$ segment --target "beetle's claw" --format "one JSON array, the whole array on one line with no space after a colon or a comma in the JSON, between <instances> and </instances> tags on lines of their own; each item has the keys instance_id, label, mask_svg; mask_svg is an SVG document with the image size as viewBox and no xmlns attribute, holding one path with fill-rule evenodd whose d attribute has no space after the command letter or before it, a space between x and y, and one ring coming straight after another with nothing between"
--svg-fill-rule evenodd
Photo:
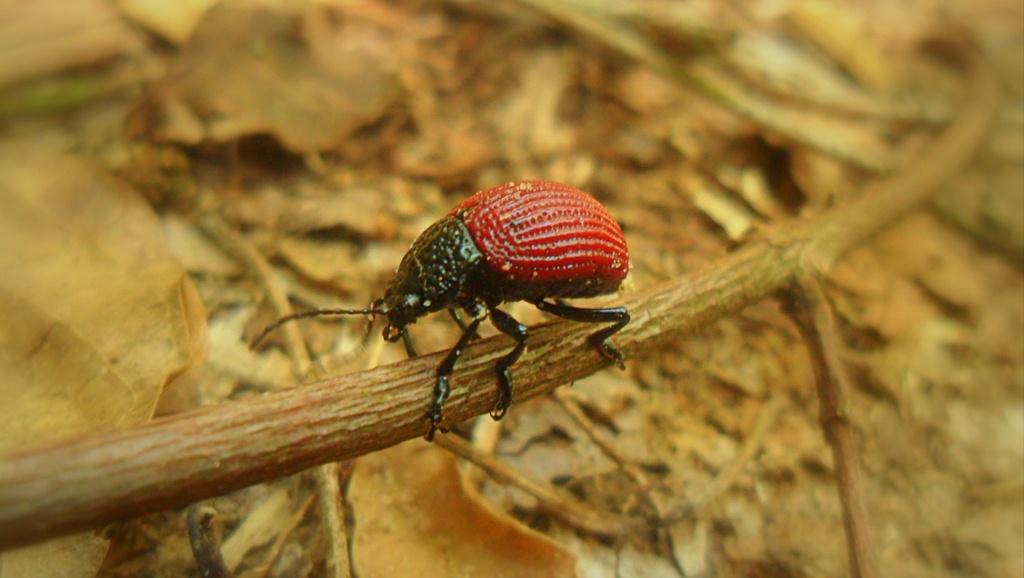
<instances>
[{"instance_id":1,"label":"beetle's claw","mask_svg":"<svg viewBox=\"0 0 1024 578\"><path fill-rule=\"evenodd\" d=\"M439 424L443 421L443 405L450 393L450 389L448 383L447 375L438 375L433 394L433 400L430 407L425 416L430 423L430 429L424 438L428 441L433 441L434 435L436 430L441 429L442 432L447 431L443 428L439 428Z\"/></svg>"},{"instance_id":2,"label":"beetle's claw","mask_svg":"<svg viewBox=\"0 0 1024 578\"><path fill-rule=\"evenodd\" d=\"M430 423L430 428L425 437L426 441L433 441L436 431L440 429L443 433L447 431L447 429L439 426L443 419L443 414L441 406L438 404L434 404L426 414L426 418Z\"/></svg>"},{"instance_id":3,"label":"beetle's claw","mask_svg":"<svg viewBox=\"0 0 1024 578\"><path fill-rule=\"evenodd\" d=\"M601 354L615 364L620 370L625 370L625 365L623 356L619 349L612 343L608 341L598 342L597 346Z\"/></svg>"},{"instance_id":4,"label":"beetle's claw","mask_svg":"<svg viewBox=\"0 0 1024 578\"><path fill-rule=\"evenodd\" d=\"M511 404L511 389L510 387L507 393L502 389L499 389L498 395L493 409L491 410L490 415L494 421L500 421L506 414Z\"/></svg>"},{"instance_id":5,"label":"beetle's claw","mask_svg":"<svg viewBox=\"0 0 1024 578\"><path fill-rule=\"evenodd\" d=\"M443 433L448 430L440 425L444 420L443 411L443 401L446 396L447 391L436 396L430 408L425 415L426 420L430 422L430 428L428 432L425 436L426 441L433 441L435 432L440 429Z\"/></svg>"},{"instance_id":6,"label":"beetle's claw","mask_svg":"<svg viewBox=\"0 0 1024 578\"><path fill-rule=\"evenodd\" d=\"M493 420L498 421L502 419L506 415L508 408L508 404L503 407L500 404L495 406L495 407L489 414Z\"/></svg>"}]
</instances>

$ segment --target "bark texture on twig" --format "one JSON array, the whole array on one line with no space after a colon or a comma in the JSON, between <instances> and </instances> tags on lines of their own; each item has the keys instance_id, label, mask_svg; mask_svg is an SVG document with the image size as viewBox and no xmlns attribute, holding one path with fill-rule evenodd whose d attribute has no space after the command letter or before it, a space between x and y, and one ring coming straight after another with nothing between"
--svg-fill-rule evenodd
<instances>
[{"instance_id":1,"label":"bark texture on twig","mask_svg":"<svg viewBox=\"0 0 1024 578\"><path fill-rule=\"evenodd\" d=\"M429 427L424 418L435 369L443 352L360 373L334 378L248 400L175 415L122 431L100 433L0 459L0 550L188 504L331 461L347 459L423 435ZM974 95L956 122L925 153L892 178L876 182L859 200L747 245L716 266L628 297L624 302L634 319L614 340L628 357L649 349L653 343L697 329L778 291L809 270L824 270L850 248L926 200L932 190L963 167L986 132L997 94L992 76L982 69L973 80ZM527 354L515 365L516 399L523 400L585 376L610 364L585 340L594 328L584 324L559 321L532 328ZM490 411L494 400L494 362L509 349L509 338L499 336L470 345L452 378L452 394L446 405L446 418L451 424Z\"/></svg>"},{"instance_id":2,"label":"bark texture on twig","mask_svg":"<svg viewBox=\"0 0 1024 578\"><path fill-rule=\"evenodd\" d=\"M808 276L781 293L783 308L796 324L810 353L819 404L819 419L822 430L832 450L835 464L835 475L841 502L851 575L855 578L875 578L879 577L877 554L864 500L860 463L850 420L847 396L850 388L849 379L840 358L840 348L831 309L818 279Z\"/></svg>"}]
</instances>

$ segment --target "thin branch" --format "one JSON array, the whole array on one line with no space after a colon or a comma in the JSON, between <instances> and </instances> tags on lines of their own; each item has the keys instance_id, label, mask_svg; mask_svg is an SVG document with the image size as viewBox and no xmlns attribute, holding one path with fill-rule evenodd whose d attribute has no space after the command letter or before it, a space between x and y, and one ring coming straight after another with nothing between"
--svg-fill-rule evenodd
<instances>
[{"instance_id":1,"label":"thin branch","mask_svg":"<svg viewBox=\"0 0 1024 578\"><path fill-rule=\"evenodd\" d=\"M337 463L325 463L315 468L315 478L320 499L321 521L326 536L327 552L325 563L328 577L336 578L347 578L351 575L348 553L348 540L338 479L339 467ZM258 279L279 318L284 318L294 314L286 292L270 265L256 249L243 237L229 227L216 212L207 211L202 213L200 224L203 230L246 267L249 272ZM296 376L305 376L312 365L308 351L296 325L282 330ZM214 200L207 200L205 205L212 205Z\"/></svg>"},{"instance_id":2,"label":"thin branch","mask_svg":"<svg viewBox=\"0 0 1024 578\"><path fill-rule=\"evenodd\" d=\"M667 523L674 523L692 516L717 500L730 490L737 479L749 462L753 460L761 449L766 435L784 406L784 397L772 397L762 405L755 422L749 433L746 437L735 460L717 474L713 481L698 495L665 518Z\"/></svg>"},{"instance_id":3,"label":"thin branch","mask_svg":"<svg viewBox=\"0 0 1024 578\"><path fill-rule=\"evenodd\" d=\"M565 389L554 391L554 399L575 424L579 428L584 432L588 439L598 447L604 455L616 463L620 470L634 482L639 490L644 496L658 518L662 518L666 510L657 495L652 492L650 482L641 468L629 460L597 431L597 426L586 414L579 404L577 394L571 393Z\"/></svg>"},{"instance_id":4,"label":"thin branch","mask_svg":"<svg viewBox=\"0 0 1024 578\"><path fill-rule=\"evenodd\" d=\"M269 574L270 569L277 560L285 544L286 544L295 528L299 525L312 505L314 496L310 495L303 502L292 514L282 527L274 541L268 549L263 561L261 565L256 567L252 570L251 575L256 576L265 576Z\"/></svg>"},{"instance_id":5,"label":"thin branch","mask_svg":"<svg viewBox=\"0 0 1024 578\"><path fill-rule=\"evenodd\" d=\"M429 427L424 418L435 370L443 352L364 372L337 377L239 402L230 402L160 419L130 429L103 433L28 450L0 460L0 550L188 504L332 461L345 460L423 435ZM875 183L861 199L743 247L712 268L653 287L623 300L634 320L614 339L625 354L631 357L683 332L692 332L784 288L806 272L826 270L843 253L928 199L932 189L964 167L988 128L997 96L994 78L980 66L967 107L931 148L894 177ZM558 320L531 329L530 350L514 367L517 400L527 399L579 379L610 365L587 341L592 326ZM509 349L508 337L498 336L470 345L452 378L452 392L445 408L449 425L490 411L495 395L494 363Z\"/></svg>"},{"instance_id":6,"label":"thin branch","mask_svg":"<svg viewBox=\"0 0 1024 578\"><path fill-rule=\"evenodd\" d=\"M241 235L227 224L217 213L210 211L203 211L198 221L199 227L222 248L243 265L247 271L256 276L266 293L267 298L279 319L294 313L286 291L273 269L263 256ZM297 325L291 324L281 328L286 347L294 364L293 372L300 379L307 376L312 365L310 356ZM214 201L206 201L205 205L211 205Z\"/></svg>"},{"instance_id":7,"label":"thin branch","mask_svg":"<svg viewBox=\"0 0 1024 578\"><path fill-rule=\"evenodd\" d=\"M195 503L189 506L187 510L187 524L190 544L200 575L204 578L230 578L234 575L227 567L221 553L221 541L213 523L216 513L212 508Z\"/></svg>"},{"instance_id":8,"label":"thin branch","mask_svg":"<svg viewBox=\"0 0 1024 578\"><path fill-rule=\"evenodd\" d=\"M318 466L315 470L323 527L327 543L327 555L325 560L326 570L326 575L335 578L348 578L352 575L348 553L348 533L345 521L341 493L339 483L340 467L338 463L330 463Z\"/></svg>"},{"instance_id":9,"label":"thin branch","mask_svg":"<svg viewBox=\"0 0 1024 578\"><path fill-rule=\"evenodd\" d=\"M707 56L687 62L682 62L677 54L670 54L636 29L597 9L591 9L579 2L552 2L541 0L518 0L524 4L598 41L677 82L697 89L713 100L758 124L793 140L875 172L890 172L898 168L896 159L871 139L865 138L856 132L844 129L845 123L822 114L814 115L807 106L770 99L745 88L739 78L720 63L718 58ZM829 126L830 130L821 130L822 125ZM836 140L837 133L846 137Z\"/></svg>"},{"instance_id":10,"label":"thin branch","mask_svg":"<svg viewBox=\"0 0 1024 578\"><path fill-rule=\"evenodd\" d=\"M830 306L817 278L809 277L782 291L781 300L784 310L793 320L802 334L810 355L820 407L819 412L820 425L832 450L835 463L835 473L841 501L851 575L856 578L875 578L879 577L877 554L864 500L860 463L848 412L847 394L849 390L849 379L840 357L839 342Z\"/></svg>"},{"instance_id":11,"label":"thin branch","mask_svg":"<svg viewBox=\"0 0 1024 578\"><path fill-rule=\"evenodd\" d=\"M596 535L608 537L616 537L632 533L648 530L656 525L656 521L630 517L609 512L600 511L582 502L564 490L541 483L524 476L508 466L503 460L478 448L459 437L453 435L434 438L436 443L458 456L469 461L482 470L495 481L517 488L537 499L539 509L571 526Z\"/></svg>"}]
</instances>

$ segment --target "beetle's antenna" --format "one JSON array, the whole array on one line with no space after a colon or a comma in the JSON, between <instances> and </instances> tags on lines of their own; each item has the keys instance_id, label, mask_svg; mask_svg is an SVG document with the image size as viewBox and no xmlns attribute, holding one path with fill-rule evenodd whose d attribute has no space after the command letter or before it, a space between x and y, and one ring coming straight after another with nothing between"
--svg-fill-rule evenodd
<instances>
[{"instance_id":1,"label":"beetle's antenna","mask_svg":"<svg viewBox=\"0 0 1024 578\"><path fill-rule=\"evenodd\" d=\"M308 310L282 317L273 323L264 328L262 332L251 342L249 349L252 350L261 343L266 336L285 323L295 320L320 316L337 315L369 315L384 314L383 310L379 308L368 308L364 309L318 309Z\"/></svg>"}]
</instances>

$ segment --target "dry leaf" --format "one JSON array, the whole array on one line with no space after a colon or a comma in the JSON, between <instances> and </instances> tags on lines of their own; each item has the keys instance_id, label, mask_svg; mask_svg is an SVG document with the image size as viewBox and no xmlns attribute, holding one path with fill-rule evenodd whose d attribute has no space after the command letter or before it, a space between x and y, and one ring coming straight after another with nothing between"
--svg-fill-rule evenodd
<instances>
[{"instance_id":1,"label":"dry leaf","mask_svg":"<svg viewBox=\"0 0 1024 578\"><path fill-rule=\"evenodd\" d=\"M133 384L117 372L97 343L80 333L74 326L48 313L45 304L41 307L0 286L0 309L4 319L0 334L0 374L4 377L0 389L6 402L0 415L3 431L0 452L8 453L64 435L121 426L146 420L153 406L137 406L138 393L133 392ZM143 392L142 398L154 401L160 387L158 382L153 391Z\"/></svg>"},{"instance_id":2,"label":"dry leaf","mask_svg":"<svg viewBox=\"0 0 1024 578\"><path fill-rule=\"evenodd\" d=\"M944 217L955 222L985 244L997 248L1015 261L1018 267L1024 267L1024 152L1015 165L1009 163L996 167L983 167L963 175L947 185L936 201L937 206L943 213ZM1024 127L1018 126L1016 130L1024 134Z\"/></svg>"},{"instance_id":3,"label":"dry leaf","mask_svg":"<svg viewBox=\"0 0 1024 578\"><path fill-rule=\"evenodd\" d=\"M285 530L284 525L291 513L292 505L288 495L289 489L285 487L276 487L257 505L247 514L245 518L224 541L221 550L225 564L231 571L237 571L244 557L249 551L267 544Z\"/></svg>"},{"instance_id":4,"label":"dry leaf","mask_svg":"<svg viewBox=\"0 0 1024 578\"><path fill-rule=\"evenodd\" d=\"M118 0L119 7L126 16L166 39L178 45L185 43L208 8L219 0L167 0L163 1L149 0Z\"/></svg>"},{"instance_id":5,"label":"dry leaf","mask_svg":"<svg viewBox=\"0 0 1024 578\"><path fill-rule=\"evenodd\" d=\"M576 133L572 126L562 122L560 112L566 92L570 87L569 56L565 51L551 50L539 50L532 55L516 90L509 95L504 106L496 111L495 123L505 145L504 154L515 167L530 167L532 159L542 160L565 154L576 141Z\"/></svg>"},{"instance_id":6,"label":"dry leaf","mask_svg":"<svg viewBox=\"0 0 1024 578\"><path fill-rule=\"evenodd\" d=\"M108 545L107 540L88 534L79 534L49 541L42 544L5 553L0 556L0 578L90 578L96 575L107 551Z\"/></svg>"},{"instance_id":7,"label":"dry leaf","mask_svg":"<svg viewBox=\"0 0 1024 578\"><path fill-rule=\"evenodd\" d=\"M197 230L195 224L173 214L168 214L163 217L162 221L168 246L176 258L188 271L200 273L206 275L227 277L238 274L240 268L238 263L225 254L221 248Z\"/></svg>"},{"instance_id":8,"label":"dry leaf","mask_svg":"<svg viewBox=\"0 0 1024 578\"><path fill-rule=\"evenodd\" d=\"M703 519L685 520L669 528L669 535L672 541L673 553L676 562L686 577L697 577L710 575L711 543L711 534L712 530L710 521Z\"/></svg>"},{"instance_id":9,"label":"dry leaf","mask_svg":"<svg viewBox=\"0 0 1024 578\"><path fill-rule=\"evenodd\" d=\"M745 33L737 36L733 41L726 56L728 60L753 82L762 84L784 96L852 114L861 114L879 118L919 119L932 112L926 103L909 100L892 100L866 90L849 79L832 63L773 33ZM943 109L948 113L948 106Z\"/></svg>"},{"instance_id":10,"label":"dry leaf","mask_svg":"<svg viewBox=\"0 0 1024 578\"><path fill-rule=\"evenodd\" d=\"M794 4L789 15L790 19L797 28L844 65L859 81L867 86L886 92L894 92L900 87L906 74L908 55L889 53L881 42L872 35L872 24L878 26L878 22L871 22L863 6L853 3L848 4L815 0L805 0Z\"/></svg>"},{"instance_id":11,"label":"dry leaf","mask_svg":"<svg viewBox=\"0 0 1024 578\"><path fill-rule=\"evenodd\" d=\"M486 576L494 578L533 577L576 577L573 556L548 538L529 529L467 494L453 457L439 448L415 441L360 458L350 483L348 495L355 514L355 527L352 547L353 565L361 578L462 576Z\"/></svg>"},{"instance_id":12,"label":"dry leaf","mask_svg":"<svg viewBox=\"0 0 1024 578\"><path fill-rule=\"evenodd\" d=\"M280 237L276 247L279 254L284 259L303 275L316 281L328 283L353 276L355 269L355 257L358 249L351 243L323 242L291 237Z\"/></svg>"},{"instance_id":13,"label":"dry leaf","mask_svg":"<svg viewBox=\"0 0 1024 578\"><path fill-rule=\"evenodd\" d=\"M974 272L980 255L976 248L958 232L927 213L920 212L912 215L880 235L877 244L880 256L889 270L904 272L916 278L927 290L947 303L961 308L974 308L986 298L986 290L979 275Z\"/></svg>"},{"instance_id":14,"label":"dry leaf","mask_svg":"<svg viewBox=\"0 0 1024 578\"><path fill-rule=\"evenodd\" d=\"M881 122L873 122L867 119L848 120L822 110L780 103L752 90L714 61L695 63L692 71L696 79L719 93L720 98L730 103L734 110L764 126L769 142L783 148L789 148L795 143L803 143L825 153L876 172L889 172L899 166L899 159L891 144L886 139L887 126Z\"/></svg>"},{"instance_id":15,"label":"dry leaf","mask_svg":"<svg viewBox=\"0 0 1024 578\"><path fill-rule=\"evenodd\" d=\"M916 284L904 276L893 277L889 284L885 295L865 302L863 310L854 322L864 326L872 327L885 337L894 338L915 330L924 324L941 317L941 311L937 304Z\"/></svg>"},{"instance_id":16,"label":"dry leaf","mask_svg":"<svg viewBox=\"0 0 1024 578\"><path fill-rule=\"evenodd\" d=\"M258 2L230 1L213 6L204 16L165 81L154 88L135 121L145 124L160 139L196 144L197 137L223 142L254 134L270 133L287 149L298 154L331 149L358 128L373 123L398 96L398 82L389 67L388 39L373 28L349 21L337 30L330 29L332 15L324 6L308 5L290 12ZM202 121L203 135L196 135L195 123L183 114L187 111Z\"/></svg>"},{"instance_id":17,"label":"dry leaf","mask_svg":"<svg viewBox=\"0 0 1024 578\"><path fill-rule=\"evenodd\" d=\"M459 114L453 114L439 111L438 117L426 120L420 126L419 137L399 144L395 152L396 168L406 174L431 178L436 180L451 179L467 174L494 160L496 156L493 137L478 119Z\"/></svg>"},{"instance_id":18,"label":"dry leaf","mask_svg":"<svg viewBox=\"0 0 1024 578\"><path fill-rule=\"evenodd\" d=\"M0 2L0 87L103 61L123 51L132 42L129 32L106 2L96 0L78 0L71 11L63 0L36 0L32 2Z\"/></svg>"},{"instance_id":19,"label":"dry leaf","mask_svg":"<svg viewBox=\"0 0 1024 578\"><path fill-rule=\"evenodd\" d=\"M855 185L852 175L855 171L848 165L833 157L808 147L792 145L789 149L790 163L790 173L794 182L807 199L806 210L821 210L834 203L836 199L844 199L861 194Z\"/></svg>"},{"instance_id":20,"label":"dry leaf","mask_svg":"<svg viewBox=\"0 0 1024 578\"><path fill-rule=\"evenodd\" d=\"M701 177L695 174L683 176L681 187L690 197L695 205L710 219L719 225L731 240L740 240L755 224L758 217L742 203L716 185Z\"/></svg>"},{"instance_id":21,"label":"dry leaf","mask_svg":"<svg viewBox=\"0 0 1024 578\"><path fill-rule=\"evenodd\" d=\"M577 567L580 578L621 578L622 575L616 572L616 559L615 552L609 548L599 539L589 535L583 534L560 524L553 524L546 532L555 540L573 553L577 560Z\"/></svg>"},{"instance_id":22,"label":"dry leaf","mask_svg":"<svg viewBox=\"0 0 1024 578\"><path fill-rule=\"evenodd\" d=\"M52 383L53 403L59 403L70 391L108 409L93 408L102 419L75 428L59 426L63 417L44 423L45 415L28 416L21 408L8 406L0 422L25 437L29 428L37 441L94 429L119 427L148 420L163 386L197 362L206 349L205 314L187 276L166 248L161 225L139 195L97 168L69 155L53 154L42 147L10 142L0 144L0 196L4 211L0 212L0 269L18 273L1 277L0 288L8 296L0 324L5 340L38 339L23 357L10 360L29 372L34 396ZM35 366L31 356L57 346L64 364ZM100 379L103 386L89 394L85 388ZM3 435L0 452L14 449ZM10 322L18 314L28 325ZM110 388L111 378L124 384ZM12 387L12 382L4 379L3 388ZM93 368L85 373L78 371L88 365Z\"/></svg>"},{"instance_id":23,"label":"dry leaf","mask_svg":"<svg viewBox=\"0 0 1024 578\"><path fill-rule=\"evenodd\" d=\"M246 225L257 225L284 233L305 233L335 229L342 229L367 238L379 238L393 229L392 204L400 199L366 187L353 187L339 191L300 185L298 195L289 195L276 188L266 187L248 195L225 200L224 213L234 222Z\"/></svg>"},{"instance_id":24,"label":"dry leaf","mask_svg":"<svg viewBox=\"0 0 1024 578\"><path fill-rule=\"evenodd\" d=\"M0 151L0 269L10 272L0 279L0 397L6 401L0 409L0 454L23 450L28 446L60 437L140 423L149 419L164 385L199 361L205 344L205 315L188 277L166 250L159 222L140 196L84 161L23 142L3 142ZM92 576L107 547L105 542L85 534L6 553L0 558L1 576Z\"/></svg>"},{"instance_id":25,"label":"dry leaf","mask_svg":"<svg viewBox=\"0 0 1024 578\"><path fill-rule=\"evenodd\" d=\"M220 373L235 377L255 387L270 389L277 389L294 385L293 362L285 353L277 349L273 349L265 353L257 354L249 349L245 331L253 316L252 308L240 307L213 317L209 323L210 350L207 365Z\"/></svg>"},{"instance_id":26,"label":"dry leaf","mask_svg":"<svg viewBox=\"0 0 1024 578\"><path fill-rule=\"evenodd\" d=\"M617 552L616 568L618 576L628 576L634 578L682 578L676 568L672 563L653 552L640 549L628 543Z\"/></svg>"},{"instance_id":27,"label":"dry leaf","mask_svg":"<svg viewBox=\"0 0 1024 578\"><path fill-rule=\"evenodd\" d=\"M641 114L650 114L660 112L679 103L685 95L683 90L678 83L673 82L647 68L637 68L627 71L611 88L613 94L632 110Z\"/></svg>"}]
</instances>

